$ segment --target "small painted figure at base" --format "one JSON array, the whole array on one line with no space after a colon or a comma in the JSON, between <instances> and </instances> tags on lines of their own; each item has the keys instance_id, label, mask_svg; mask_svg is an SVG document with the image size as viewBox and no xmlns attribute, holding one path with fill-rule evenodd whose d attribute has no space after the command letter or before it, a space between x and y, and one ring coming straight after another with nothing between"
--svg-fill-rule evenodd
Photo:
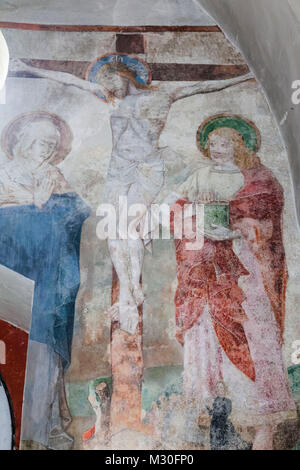
<instances>
[{"instance_id":1,"label":"small painted figure at base","mask_svg":"<svg viewBox=\"0 0 300 470\"><path fill-rule=\"evenodd\" d=\"M230 399L225 397L225 390L223 385L220 381L217 388L217 396L213 403L212 409L208 408L209 415L211 416L210 435L210 442L211 450L249 450L253 447L251 444L245 441L235 429L229 418L232 411L232 403Z\"/></svg>"}]
</instances>

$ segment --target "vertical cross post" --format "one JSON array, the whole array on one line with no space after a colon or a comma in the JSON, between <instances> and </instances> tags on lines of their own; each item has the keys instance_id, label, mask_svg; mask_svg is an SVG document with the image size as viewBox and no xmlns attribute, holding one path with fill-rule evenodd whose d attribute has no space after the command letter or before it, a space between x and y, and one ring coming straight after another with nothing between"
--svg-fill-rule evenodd
<instances>
[{"instance_id":1,"label":"vertical cross post","mask_svg":"<svg viewBox=\"0 0 300 470\"><path fill-rule=\"evenodd\" d=\"M120 329L120 325L118 321L113 320L111 327L111 364L113 385L113 389L111 405L111 433L115 433L124 429L133 429L139 431L143 431L142 418L142 389L143 367L144 369L142 346L143 328L142 307L139 307L139 314L140 318L136 333L132 335ZM119 280L115 270L113 267L112 288L112 305L118 301L119 293Z\"/></svg>"}]
</instances>

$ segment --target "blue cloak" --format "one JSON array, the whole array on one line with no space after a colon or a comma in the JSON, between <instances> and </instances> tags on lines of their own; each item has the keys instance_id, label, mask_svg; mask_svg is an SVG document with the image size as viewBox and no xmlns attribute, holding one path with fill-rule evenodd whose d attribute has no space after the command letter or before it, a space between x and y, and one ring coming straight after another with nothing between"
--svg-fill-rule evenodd
<instances>
[{"instance_id":1,"label":"blue cloak","mask_svg":"<svg viewBox=\"0 0 300 470\"><path fill-rule=\"evenodd\" d=\"M75 304L76 298L80 284L80 268L79 264L81 231L83 222L90 214L89 208L76 193L53 194L42 210L33 205L6 207L0 209L0 263L9 268L35 281L35 286L30 335L30 339L49 345L62 357L64 367L68 366L70 362L74 322Z\"/></svg>"}]
</instances>

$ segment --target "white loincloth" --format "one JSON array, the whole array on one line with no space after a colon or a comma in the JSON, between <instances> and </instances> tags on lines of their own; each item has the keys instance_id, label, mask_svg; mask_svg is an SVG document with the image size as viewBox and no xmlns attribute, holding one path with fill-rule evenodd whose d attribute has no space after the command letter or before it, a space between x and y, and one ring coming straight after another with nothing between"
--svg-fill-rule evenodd
<instances>
[{"instance_id":1,"label":"white loincloth","mask_svg":"<svg viewBox=\"0 0 300 470\"><path fill-rule=\"evenodd\" d=\"M145 204L146 208L152 203L157 195L162 189L164 182L164 164L159 152L152 155L149 155L146 161L134 160L129 160L118 155L112 155L109 169L101 201L103 203L110 203L118 207L120 196L128 196L128 206L131 204Z\"/></svg>"}]
</instances>

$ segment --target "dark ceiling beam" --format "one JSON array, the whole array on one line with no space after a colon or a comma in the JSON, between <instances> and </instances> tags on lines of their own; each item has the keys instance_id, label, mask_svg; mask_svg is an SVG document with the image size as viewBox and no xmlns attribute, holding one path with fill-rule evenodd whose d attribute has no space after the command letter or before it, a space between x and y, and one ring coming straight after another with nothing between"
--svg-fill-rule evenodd
<instances>
[{"instance_id":1,"label":"dark ceiling beam","mask_svg":"<svg viewBox=\"0 0 300 470\"><path fill-rule=\"evenodd\" d=\"M139 26L118 26L110 25L112 26L102 25L71 25L37 24L26 23L6 22L0 21L0 28L27 30L38 31L52 31L75 32L117 32L138 33L151 32L156 33L167 32L205 32L209 33L217 32L221 32L221 29L217 26L159 26L155 25Z\"/></svg>"}]
</instances>

